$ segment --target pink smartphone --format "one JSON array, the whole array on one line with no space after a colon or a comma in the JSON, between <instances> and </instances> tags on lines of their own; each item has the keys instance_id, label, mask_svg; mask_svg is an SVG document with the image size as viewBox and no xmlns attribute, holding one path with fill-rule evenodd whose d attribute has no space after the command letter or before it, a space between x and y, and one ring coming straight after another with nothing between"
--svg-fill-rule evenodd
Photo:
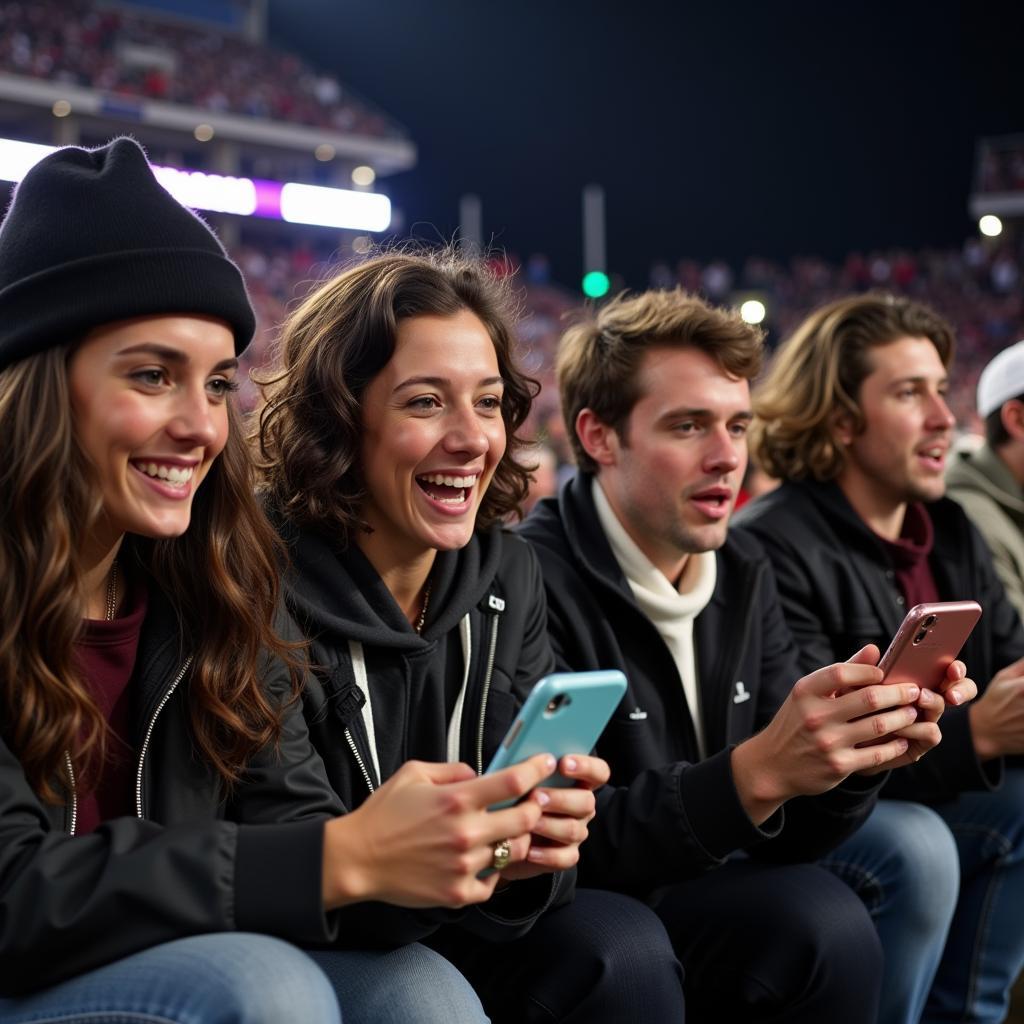
<instances>
[{"instance_id":1,"label":"pink smartphone","mask_svg":"<svg viewBox=\"0 0 1024 1024\"><path fill-rule=\"evenodd\" d=\"M950 663L956 659L982 612L981 606L973 600L918 604L909 610L891 643L879 663L887 683L911 682L935 692L944 689L946 671Z\"/></svg>"}]
</instances>

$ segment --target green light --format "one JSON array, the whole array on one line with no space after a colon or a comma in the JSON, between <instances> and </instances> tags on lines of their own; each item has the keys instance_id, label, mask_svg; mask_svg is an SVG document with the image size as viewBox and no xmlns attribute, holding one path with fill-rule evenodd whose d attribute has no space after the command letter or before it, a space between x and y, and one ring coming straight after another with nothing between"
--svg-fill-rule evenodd
<instances>
[{"instance_id":1,"label":"green light","mask_svg":"<svg viewBox=\"0 0 1024 1024\"><path fill-rule=\"evenodd\" d=\"M610 287L610 280L607 274L601 271L590 271L583 276L582 283L582 290L587 297L597 299L606 295Z\"/></svg>"}]
</instances>

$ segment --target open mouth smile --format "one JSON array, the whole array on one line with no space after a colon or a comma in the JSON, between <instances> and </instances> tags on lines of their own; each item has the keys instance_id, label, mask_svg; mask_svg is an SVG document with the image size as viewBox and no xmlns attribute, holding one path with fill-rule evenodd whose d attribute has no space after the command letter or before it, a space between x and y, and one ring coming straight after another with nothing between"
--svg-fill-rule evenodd
<instances>
[{"instance_id":1,"label":"open mouth smile","mask_svg":"<svg viewBox=\"0 0 1024 1024\"><path fill-rule=\"evenodd\" d=\"M460 508L465 505L478 479L478 474L460 476L436 473L419 475L415 478L417 485L430 499L440 504Z\"/></svg>"},{"instance_id":2,"label":"open mouth smile","mask_svg":"<svg viewBox=\"0 0 1024 1024\"><path fill-rule=\"evenodd\" d=\"M147 483L159 493L165 496L178 498L187 496L191 491L191 486L197 465L185 465L141 459L129 461L130 466L146 479Z\"/></svg>"}]
</instances>

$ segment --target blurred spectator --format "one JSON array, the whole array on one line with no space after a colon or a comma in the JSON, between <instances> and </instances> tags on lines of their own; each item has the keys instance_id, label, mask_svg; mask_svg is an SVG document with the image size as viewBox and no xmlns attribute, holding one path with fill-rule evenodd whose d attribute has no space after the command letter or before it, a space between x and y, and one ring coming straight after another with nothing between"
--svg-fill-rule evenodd
<instances>
[{"instance_id":1,"label":"blurred spectator","mask_svg":"<svg viewBox=\"0 0 1024 1024\"><path fill-rule=\"evenodd\" d=\"M291 122L373 137L403 137L405 132L369 104L351 95L334 77L314 69L296 55L253 44L241 38L209 29L155 20L140 12L98 7L88 0L40 0L30 3L0 2L0 67L12 73L53 80L119 94L234 114Z\"/></svg>"}]
</instances>

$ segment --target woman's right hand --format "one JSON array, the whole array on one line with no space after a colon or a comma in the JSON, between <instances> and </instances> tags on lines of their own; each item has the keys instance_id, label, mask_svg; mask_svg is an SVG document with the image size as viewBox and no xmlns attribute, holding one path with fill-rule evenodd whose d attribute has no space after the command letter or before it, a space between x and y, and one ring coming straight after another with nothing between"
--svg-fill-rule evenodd
<instances>
[{"instance_id":1,"label":"woman's right hand","mask_svg":"<svg viewBox=\"0 0 1024 1024\"><path fill-rule=\"evenodd\" d=\"M327 822L324 833L323 896L326 909L375 899L405 907L459 907L488 900L501 877L497 872L478 879L479 872L492 866L494 844L504 839L510 840L510 862L524 860L530 847L530 833L542 815L541 805L533 799L491 813L487 807L525 795L555 771L556 761L544 753L495 773L477 776L467 764L408 761L355 811Z\"/></svg>"}]
</instances>

